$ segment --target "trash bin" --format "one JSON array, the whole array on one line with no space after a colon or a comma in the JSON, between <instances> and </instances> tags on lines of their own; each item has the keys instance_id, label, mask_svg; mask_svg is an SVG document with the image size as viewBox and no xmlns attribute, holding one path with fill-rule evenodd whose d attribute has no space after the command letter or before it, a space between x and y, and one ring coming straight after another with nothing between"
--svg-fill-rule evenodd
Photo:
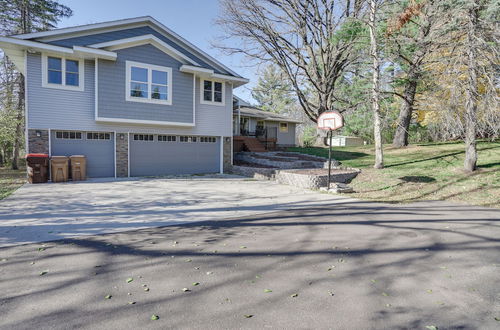
<instances>
[{"instance_id":1,"label":"trash bin","mask_svg":"<svg viewBox=\"0 0 500 330\"><path fill-rule=\"evenodd\" d=\"M70 155L71 176L73 181L81 181L86 180L86 159L84 155L72 155L71 157Z\"/></svg>"},{"instance_id":2,"label":"trash bin","mask_svg":"<svg viewBox=\"0 0 500 330\"><path fill-rule=\"evenodd\" d=\"M26 155L27 169L28 179L29 183L46 183L48 180L48 154L40 154L32 153Z\"/></svg>"},{"instance_id":3,"label":"trash bin","mask_svg":"<svg viewBox=\"0 0 500 330\"><path fill-rule=\"evenodd\" d=\"M68 179L68 168L69 158L65 156L52 156L50 161L51 167L51 178L52 182L66 182Z\"/></svg>"}]
</instances>

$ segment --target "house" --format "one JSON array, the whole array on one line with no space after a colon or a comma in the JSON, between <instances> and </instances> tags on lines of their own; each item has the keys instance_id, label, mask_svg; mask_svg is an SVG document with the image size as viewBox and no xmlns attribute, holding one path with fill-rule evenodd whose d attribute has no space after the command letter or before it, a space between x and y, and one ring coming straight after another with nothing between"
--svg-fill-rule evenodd
<instances>
[{"instance_id":1,"label":"house","mask_svg":"<svg viewBox=\"0 0 500 330\"><path fill-rule=\"evenodd\" d=\"M273 150L280 147L287 147L296 146L297 142L296 137L296 125L301 123L301 121L282 115L267 111L262 110L252 106L248 103L235 96L234 102L233 121L234 151L260 151Z\"/></svg>"},{"instance_id":2,"label":"house","mask_svg":"<svg viewBox=\"0 0 500 330\"><path fill-rule=\"evenodd\" d=\"M231 166L233 90L248 81L153 18L148 16L5 37L0 37L0 47L26 78L26 144L28 153L47 153L51 155L85 155L87 159L87 172L90 177L118 177L225 172Z\"/></svg>"}]
</instances>

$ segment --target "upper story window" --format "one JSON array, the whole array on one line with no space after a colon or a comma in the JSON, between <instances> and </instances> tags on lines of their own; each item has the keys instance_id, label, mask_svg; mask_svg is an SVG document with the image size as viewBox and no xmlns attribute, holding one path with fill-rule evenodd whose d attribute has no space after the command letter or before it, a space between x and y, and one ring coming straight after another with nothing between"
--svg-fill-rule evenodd
<instances>
[{"instance_id":1,"label":"upper story window","mask_svg":"<svg viewBox=\"0 0 500 330\"><path fill-rule=\"evenodd\" d=\"M126 61L126 100L129 101L166 104L167 106L172 104L172 68L129 61Z\"/></svg>"},{"instance_id":2,"label":"upper story window","mask_svg":"<svg viewBox=\"0 0 500 330\"><path fill-rule=\"evenodd\" d=\"M44 87L84 91L84 67L83 60L71 59L62 57L42 55L42 86Z\"/></svg>"},{"instance_id":3,"label":"upper story window","mask_svg":"<svg viewBox=\"0 0 500 330\"><path fill-rule=\"evenodd\" d=\"M204 104L225 105L225 92L224 83L219 81L211 80L201 79L201 103Z\"/></svg>"}]
</instances>

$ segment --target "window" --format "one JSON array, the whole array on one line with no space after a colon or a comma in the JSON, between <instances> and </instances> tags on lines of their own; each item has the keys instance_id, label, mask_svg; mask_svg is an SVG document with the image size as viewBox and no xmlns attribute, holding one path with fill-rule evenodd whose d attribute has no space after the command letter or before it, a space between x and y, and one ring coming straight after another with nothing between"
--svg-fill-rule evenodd
<instances>
[{"instance_id":1,"label":"window","mask_svg":"<svg viewBox=\"0 0 500 330\"><path fill-rule=\"evenodd\" d=\"M223 105L225 104L224 99L225 91L223 82L210 80L206 80L202 79L201 82L201 104L212 104Z\"/></svg>"},{"instance_id":2,"label":"window","mask_svg":"<svg viewBox=\"0 0 500 330\"><path fill-rule=\"evenodd\" d=\"M216 137L200 137L200 142L205 143L215 143L216 141Z\"/></svg>"},{"instance_id":3,"label":"window","mask_svg":"<svg viewBox=\"0 0 500 330\"><path fill-rule=\"evenodd\" d=\"M137 141L153 141L153 135L151 134L134 134L134 140Z\"/></svg>"},{"instance_id":4,"label":"window","mask_svg":"<svg viewBox=\"0 0 500 330\"><path fill-rule=\"evenodd\" d=\"M126 100L129 101L166 104L171 106L172 102L172 68L129 61L126 61L126 94Z\"/></svg>"},{"instance_id":5,"label":"window","mask_svg":"<svg viewBox=\"0 0 500 330\"><path fill-rule=\"evenodd\" d=\"M83 91L84 89L84 81L83 77L84 73L84 69L83 60L69 59L61 57L42 55L42 87L65 89Z\"/></svg>"},{"instance_id":6,"label":"window","mask_svg":"<svg viewBox=\"0 0 500 330\"><path fill-rule=\"evenodd\" d=\"M67 131L57 131L55 132L57 140L58 139L73 139L71 140L78 139L82 139L82 134L81 132Z\"/></svg>"},{"instance_id":7,"label":"window","mask_svg":"<svg viewBox=\"0 0 500 330\"><path fill-rule=\"evenodd\" d=\"M287 133L288 131L288 123L284 122L285 123L281 122L279 128L280 126L280 132Z\"/></svg>"},{"instance_id":8,"label":"window","mask_svg":"<svg viewBox=\"0 0 500 330\"><path fill-rule=\"evenodd\" d=\"M175 142L176 140L176 136L168 135L158 135L158 141L167 142Z\"/></svg>"},{"instance_id":9,"label":"window","mask_svg":"<svg viewBox=\"0 0 500 330\"><path fill-rule=\"evenodd\" d=\"M87 140L110 140L110 133L104 133L92 132L88 132L87 135Z\"/></svg>"},{"instance_id":10,"label":"window","mask_svg":"<svg viewBox=\"0 0 500 330\"><path fill-rule=\"evenodd\" d=\"M195 142L197 141L197 137L193 136L180 136L180 142Z\"/></svg>"}]
</instances>

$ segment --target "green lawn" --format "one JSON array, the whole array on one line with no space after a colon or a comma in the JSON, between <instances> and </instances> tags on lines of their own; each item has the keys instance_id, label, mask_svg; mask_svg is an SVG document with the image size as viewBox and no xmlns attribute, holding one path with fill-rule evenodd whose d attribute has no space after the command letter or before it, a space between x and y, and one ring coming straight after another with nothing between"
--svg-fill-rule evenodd
<instances>
[{"instance_id":1,"label":"green lawn","mask_svg":"<svg viewBox=\"0 0 500 330\"><path fill-rule=\"evenodd\" d=\"M12 170L9 168L0 167L0 200L5 198L12 193L26 182L26 172L24 168L21 170Z\"/></svg>"},{"instance_id":2,"label":"green lawn","mask_svg":"<svg viewBox=\"0 0 500 330\"><path fill-rule=\"evenodd\" d=\"M351 183L356 192L353 197L372 200L390 202L408 202L420 200L448 200L470 204L494 207L500 207L500 142L482 142L478 143L479 158L478 163L479 169L474 174L466 173L462 170L464 158L464 144L459 142L414 145L403 149L397 149L389 147L384 147L384 158L385 168L381 170L373 170L374 153L373 146L345 147L333 147L333 158L341 161L343 166L354 167L362 169L362 173ZM328 148L288 148L292 151L328 157Z\"/></svg>"}]
</instances>

